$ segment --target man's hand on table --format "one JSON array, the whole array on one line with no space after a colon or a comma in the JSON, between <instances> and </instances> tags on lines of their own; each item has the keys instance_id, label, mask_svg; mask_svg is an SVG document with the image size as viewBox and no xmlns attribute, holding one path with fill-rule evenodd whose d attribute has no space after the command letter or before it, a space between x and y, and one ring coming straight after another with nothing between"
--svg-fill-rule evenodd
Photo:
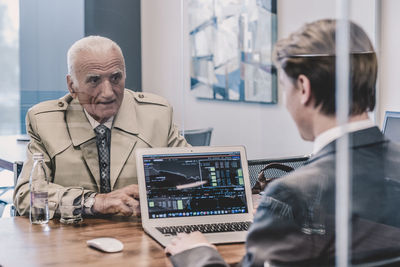
<instances>
[{"instance_id":1,"label":"man's hand on table","mask_svg":"<svg viewBox=\"0 0 400 267\"><path fill-rule=\"evenodd\" d=\"M186 250L200 246L208 246L213 248L216 249L215 245L210 244L202 233L198 232L193 232L188 234L184 233L179 233L176 238L172 239L170 244L166 246L165 251L166 254L173 255L177 254Z\"/></svg>"},{"instance_id":2,"label":"man's hand on table","mask_svg":"<svg viewBox=\"0 0 400 267\"><path fill-rule=\"evenodd\" d=\"M130 185L123 188L104 194L97 194L92 209L95 214L119 214L125 216L131 216L133 215L140 216L139 194L138 189L138 185Z\"/></svg>"}]
</instances>

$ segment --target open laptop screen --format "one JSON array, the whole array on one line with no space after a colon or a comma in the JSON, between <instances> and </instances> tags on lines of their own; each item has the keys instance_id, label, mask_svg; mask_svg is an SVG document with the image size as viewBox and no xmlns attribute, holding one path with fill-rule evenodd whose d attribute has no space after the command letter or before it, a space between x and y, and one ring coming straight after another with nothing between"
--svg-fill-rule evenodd
<instances>
[{"instance_id":1,"label":"open laptop screen","mask_svg":"<svg viewBox=\"0 0 400 267\"><path fill-rule=\"evenodd\" d=\"M400 142L400 112L392 112L388 111L385 113L385 117L382 132L383 130L384 135L391 140L396 142Z\"/></svg>"},{"instance_id":2,"label":"open laptop screen","mask_svg":"<svg viewBox=\"0 0 400 267\"><path fill-rule=\"evenodd\" d=\"M216 215L242 213L247 213L246 196L243 173L239 151L222 153L218 152L192 154L183 154L144 155L143 159L148 206L149 215L149 219L175 217Z\"/></svg>"}]
</instances>

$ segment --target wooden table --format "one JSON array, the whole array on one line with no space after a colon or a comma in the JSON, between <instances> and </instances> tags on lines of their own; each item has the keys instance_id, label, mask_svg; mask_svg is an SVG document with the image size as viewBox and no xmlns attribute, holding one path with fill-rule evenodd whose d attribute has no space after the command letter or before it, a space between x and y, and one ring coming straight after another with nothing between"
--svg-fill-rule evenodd
<instances>
[{"instance_id":1,"label":"wooden table","mask_svg":"<svg viewBox=\"0 0 400 267\"><path fill-rule=\"evenodd\" d=\"M28 218L24 217L0 218L0 266L8 267L15 266L138 266L142 267L151 266L171 266L161 246L144 232L139 219L135 218L128 219L124 218L102 219L86 218L81 226L61 225L57 219L52 220L48 225L31 225ZM117 238L124 243L124 251L117 253L105 253L89 248L86 244L86 240L105 236ZM244 244L218 245L218 250L228 263L232 264L240 261L245 252Z\"/></svg>"}]
</instances>

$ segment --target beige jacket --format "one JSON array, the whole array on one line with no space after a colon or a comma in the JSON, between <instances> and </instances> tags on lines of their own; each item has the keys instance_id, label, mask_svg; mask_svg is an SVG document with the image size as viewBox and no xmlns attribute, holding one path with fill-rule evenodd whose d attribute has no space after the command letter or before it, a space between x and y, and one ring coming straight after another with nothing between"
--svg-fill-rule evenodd
<instances>
[{"instance_id":1,"label":"beige jacket","mask_svg":"<svg viewBox=\"0 0 400 267\"><path fill-rule=\"evenodd\" d=\"M27 159L18 180L14 193L14 204L21 215L29 214L30 199L29 188L29 176L33 164L32 155L37 152L43 153L47 174L50 178L49 195L49 203L50 217L52 218L58 206L59 196L66 187L83 186L86 192L99 192L100 179L97 148L95 134L80 104L68 94L60 99L43 102L33 107L28 111L26 119L27 132L31 138L27 151ZM118 189L137 182L135 156L134 149L146 147L174 147L189 146L185 139L179 135L178 129L173 123L172 109L164 98L150 93L138 93L125 89L123 101L119 111L114 120L111 133L110 170L110 181L112 190Z\"/></svg>"}]
</instances>

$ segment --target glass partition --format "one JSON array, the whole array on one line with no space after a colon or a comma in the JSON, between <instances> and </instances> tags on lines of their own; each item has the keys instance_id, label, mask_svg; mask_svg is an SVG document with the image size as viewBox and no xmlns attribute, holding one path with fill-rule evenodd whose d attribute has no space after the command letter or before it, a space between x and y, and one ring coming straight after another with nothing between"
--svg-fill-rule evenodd
<instances>
[{"instance_id":1,"label":"glass partition","mask_svg":"<svg viewBox=\"0 0 400 267\"><path fill-rule=\"evenodd\" d=\"M25 118L27 110L35 104L50 99L56 99L68 94L66 81L67 67L66 52L76 40L90 34L105 35L116 41L124 52L129 80L126 85L130 90L159 95L166 99L173 109L173 120L179 131L193 145L230 146L244 146L247 154L251 186L259 186L252 192L264 194L255 217L255 225L271 218L278 221L277 231L250 233L250 238L257 234L270 244L272 258L282 260L274 263L300 263L306 266L317 262L340 266L383 263L398 256L400 219L396 207L399 203L398 147L385 139L373 125L382 125L384 110L398 111L397 90L380 86L372 98L376 98L375 110L369 106L369 123L363 109L354 119L362 124L348 124L348 101L358 100L357 83L347 81L364 72L371 76L373 72L364 61L355 72L351 65L361 58L375 57L372 50L352 50L352 46L346 47L348 25L339 28L334 49L286 55L296 64L305 58L328 58L324 64L335 74L317 85L302 83L314 79L323 67L314 62L310 63L312 67L291 77L272 64L272 52L276 41L287 37L306 23L327 18L340 18L352 20L364 30L375 48L379 66L386 71L378 85L397 85L396 74L397 34L392 32L396 21L394 11L400 7L393 1L356 0L350 1L328 0L229 0L225 1L205 0L161 0L127 1L133 7L116 2L98 1L9 0L0 2L0 69L0 145L0 175L5 168L11 171L13 161L26 160L25 150L28 142L21 142L19 134L25 132ZM301 102L301 96L290 89L324 87L328 84L339 88L343 98L332 92L331 103L335 97L338 112L317 114L310 111L319 107L312 96ZM59 172L62 152L81 146L69 141L49 152L48 165L56 164ZM138 140L137 147L157 147L159 143L153 144L148 140L158 135L156 130L144 134L130 133ZM120 168L124 174L124 181L137 182L135 163ZM99 17L134 18L134 21L122 19L114 23L98 21ZM349 138L342 146L328 145L345 134ZM109 5L102 9L104 16L97 16L97 5L101 2ZM92 170L84 164L74 162L85 169L88 178ZM371 138L359 133L372 129ZM3 187L9 190L14 184L10 182ZM285 251L278 251L284 239ZM133 162L135 153L126 153ZM317 37L311 34L304 43ZM158 99L156 104L162 106L166 103ZM145 96L137 94L137 102ZM161 118L154 125L165 123ZM75 168L66 168L64 175ZM122 160L117 160L116 164L123 165Z\"/></svg>"},{"instance_id":2,"label":"glass partition","mask_svg":"<svg viewBox=\"0 0 400 267\"><path fill-rule=\"evenodd\" d=\"M8 142L14 137L8 138L3 136L12 136L20 133L20 89L19 73L20 75L19 52L19 5L18 1L6 0L0 2L0 93L0 138L4 138L0 142L0 218L8 203L12 202L13 184L12 164L6 160L6 156L11 154L9 151Z\"/></svg>"},{"instance_id":3,"label":"glass partition","mask_svg":"<svg viewBox=\"0 0 400 267\"><path fill-rule=\"evenodd\" d=\"M19 133L19 101L20 97L19 86L19 75L20 71L19 64L19 6L18 1L5 0L0 3L0 10L2 21L0 24L0 56L1 60L0 65L0 122L0 135L7 135Z\"/></svg>"},{"instance_id":4,"label":"glass partition","mask_svg":"<svg viewBox=\"0 0 400 267\"><path fill-rule=\"evenodd\" d=\"M143 69L145 89L162 94L173 104L177 123L184 130L212 128L211 146L244 145L248 154L250 175L256 180L261 168L272 162L282 163L283 158L292 162L300 156L312 156L309 165L322 164L316 158L315 147L312 142L304 141L298 129L300 125L295 123L292 117L298 114L287 110L294 106L285 96L282 86L278 83L276 103L256 103L243 100L240 89L248 88L247 63L251 53L251 58L261 66L265 55L257 53L256 47L251 45L258 42L260 37L273 45L273 39L260 18L263 14L259 11L268 6L270 12L273 1L197 1L150 1L143 5L142 14L143 28L151 27L151 34L146 32L142 43L152 43L152 49L143 51L143 59L151 64ZM323 260L330 264L341 266L364 264L377 265L379 261L391 258L390 254L380 254L379 250L398 251L399 247L391 242L384 244L377 240L376 235L385 235L383 228L392 229L397 241L399 224L393 222L397 216L380 210L375 206L398 200L395 196L382 198L391 182L383 181L388 173L398 177L397 171L389 171L391 167L378 158L389 156L388 152L364 150L375 155L364 158L358 154L359 136L349 135L348 143L332 149L342 156L338 159L334 155L320 172L320 179L315 181L321 188L312 193L304 190L312 190L309 180L319 176L306 167L298 172L306 180L296 180L294 173L290 178L295 188L303 193L299 201L304 201L305 195L310 194L316 198L310 200L304 214L308 219L302 222L300 235L293 235L289 242L300 251L303 244L310 258L329 254ZM380 62L380 48L386 39L381 39L381 17L383 13L380 1L302 1L278 0L276 4L277 40L286 37L306 23L325 18L339 18L350 19L362 27L375 48L380 67L386 68L387 62ZM379 135L378 129L369 126L382 124L384 103L380 102L381 89L377 88L375 96L377 101L375 109L367 110L370 122L358 129L372 129ZM346 90L347 80L344 76L335 81L343 91L344 99L350 97L350 103L339 98L339 108L346 115L354 94L360 93L352 90L357 85L351 84ZM268 87L269 78L260 76L253 71L250 80L260 86L259 79L264 80L263 89ZM267 171L263 174L279 178L284 171ZM365 166L364 161L372 161L382 167L380 172L370 165ZM339 48L345 48L343 55L349 55L344 45L346 34L338 44ZM337 63L338 72L346 69L347 63ZM369 242L375 242L375 248L367 248L363 245ZM262 29L265 36L252 34ZM235 84L236 65L240 73ZM325 246L327 239L331 240L333 247ZM351 78L355 74L351 68L347 73ZM350 55L350 66L357 56ZM308 239L313 245L312 249L306 245ZM151 53L157 50L157 61ZM394 26L387 22L386 30ZM338 121L346 124L347 117ZM372 202L371 196L381 199ZM379 189L374 186L375 182L381 185ZM330 51L331 56L335 56L336 51ZM374 214L367 212L370 206ZM362 236L370 240L364 243ZM272 198L275 192L268 191ZM337 239L336 255L334 244ZM363 228L369 237L363 234ZM364 182L361 177L368 177ZM156 4L160 9L154 10ZM295 214L296 220L300 214ZM351 224L346 224L350 218ZM335 172L336 165L339 171Z\"/></svg>"}]
</instances>

